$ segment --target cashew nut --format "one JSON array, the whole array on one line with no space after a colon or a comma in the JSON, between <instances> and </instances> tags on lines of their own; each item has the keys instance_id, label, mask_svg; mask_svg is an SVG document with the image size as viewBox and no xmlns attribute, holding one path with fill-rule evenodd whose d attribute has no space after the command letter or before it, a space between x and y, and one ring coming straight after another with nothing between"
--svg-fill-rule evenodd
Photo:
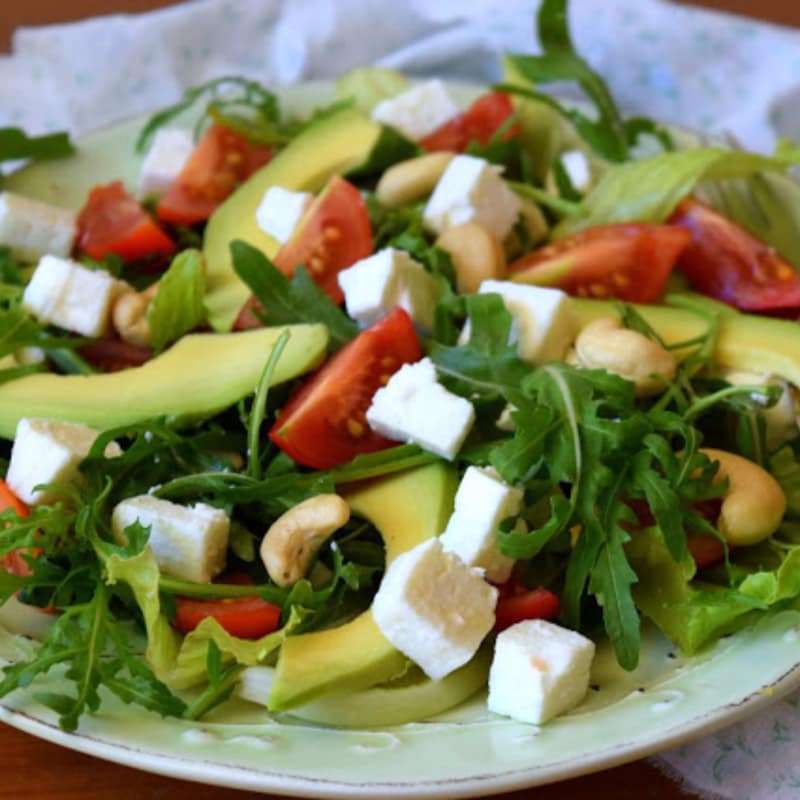
<instances>
[{"instance_id":1,"label":"cashew nut","mask_svg":"<svg viewBox=\"0 0 800 800\"><path fill-rule=\"evenodd\" d=\"M477 292L482 282L488 279L503 279L506 275L507 268L504 250L499 240L483 226L473 221L447 229L438 238L435 245L448 252L451 258L456 275L456 284L458 292L463 293Z\"/></svg>"},{"instance_id":2,"label":"cashew nut","mask_svg":"<svg viewBox=\"0 0 800 800\"><path fill-rule=\"evenodd\" d=\"M427 154L397 163L385 172L376 186L376 197L381 204L389 208L398 207L413 202L431 193L454 156L454 153L444 151Z\"/></svg>"},{"instance_id":3,"label":"cashew nut","mask_svg":"<svg viewBox=\"0 0 800 800\"><path fill-rule=\"evenodd\" d=\"M782 521L786 508L786 497L779 483L765 470L757 464L736 454L711 448L701 448L701 452L720 464L716 480L729 479L729 488L723 499L716 526L731 546L744 546L756 544L766 538L776 530Z\"/></svg>"},{"instance_id":4,"label":"cashew nut","mask_svg":"<svg viewBox=\"0 0 800 800\"><path fill-rule=\"evenodd\" d=\"M674 355L657 342L634 330L623 328L621 321L614 317L601 317L587 324L580 333L575 343L575 352L580 366L591 369L605 369L635 383L637 396L642 397L655 395L663 391L667 382L675 376L676 362Z\"/></svg>"},{"instance_id":5,"label":"cashew nut","mask_svg":"<svg viewBox=\"0 0 800 800\"><path fill-rule=\"evenodd\" d=\"M291 508L277 519L267 531L261 543L260 554L268 574L275 583L282 587L292 586L305 575L311 560L319 548L334 532L348 521L350 514L349 505L336 494L323 494L308 499Z\"/></svg>"},{"instance_id":6,"label":"cashew nut","mask_svg":"<svg viewBox=\"0 0 800 800\"><path fill-rule=\"evenodd\" d=\"M128 289L121 292L116 299L112 311L112 325L122 339L131 344L142 347L148 347L150 343L150 331L147 316L147 311L158 290L158 283L155 283L142 292L137 292L132 289Z\"/></svg>"}]
</instances>

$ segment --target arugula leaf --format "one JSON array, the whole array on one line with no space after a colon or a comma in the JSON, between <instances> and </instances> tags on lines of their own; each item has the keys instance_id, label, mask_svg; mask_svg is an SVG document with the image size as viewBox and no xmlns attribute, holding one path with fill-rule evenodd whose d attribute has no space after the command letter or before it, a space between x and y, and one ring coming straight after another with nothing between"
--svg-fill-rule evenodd
<instances>
[{"instance_id":1,"label":"arugula leaf","mask_svg":"<svg viewBox=\"0 0 800 800\"><path fill-rule=\"evenodd\" d=\"M153 349L157 353L163 350L165 346L189 331L193 330L205 320L206 312L203 301L205 289L203 257L201 251L189 249L179 253L172 261L169 268L160 279L157 292L148 308L147 315Z\"/></svg>"},{"instance_id":2,"label":"arugula leaf","mask_svg":"<svg viewBox=\"0 0 800 800\"><path fill-rule=\"evenodd\" d=\"M429 355L437 369L454 391L468 398L482 397L489 398L502 397L512 402L518 395L523 378L530 372L530 368L518 358L516 346L511 340L512 328L512 318L500 296L489 293L468 295L465 300L469 323L468 340L466 344L458 346L447 346L434 341L430 344Z\"/></svg>"},{"instance_id":3,"label":"arugula leaf","mask_svg":"<svg viewBox=\"0 0 800 800\"><path fill-rule=\"evenodd\" d=\"M73 349L86 344L87 340L82 338L69 338L49 333L46 327L37 322L31 315L20 306L15 304L8 308L0 310L0 357L12 354L19 349L25 347L39 347L46 350L53 349Z\"/></svg>"},{"instance_id":4,"label":"arugula leaf","mask_svg":"<svg viewBox=\"0 0 800 800\"><path fill-rule=\"evenodd\" d=\"M625 162L630 156L630 146L634 144L642 133L655 134L663 144L671 148L671 138L667 132L653 122L641 118L623 119L605 82L576 51L570 37L567 15L568 0L542 0L537 17L538 37L543 53L536 56L512 54L506 56L507 69L535 85L564 81L575 81L595 107L596 119L576 109L566 107L550 96L535 90L524 89L515 84L503 84L495 88L545 104L570 122L595 153L612 162Z\"/></svg>"},{"instance_id":5,"label":"arugula leaf","mask_svg":"<svg viewBox=\"0 0 800 800\"><path fill-rule=\"evenodd\" d=\"M701 181L741 178L764 172L784 172L794 164L800 162L800 148L785 148L772 157L714 147L702 147L678 152L665 153L643 160L614 166L608 169L584 198L582 204L585 214L562 220L554 230L554 238L560 238L589 227L617 222L638 221L660 223L667 219L679 201L692 193Z\"/></svg>"},{"instance_id":6,"label":"arugula leaf","mask_svg":"<svg viewBox=\"0 0 800 800\"><path fill-rule=\"evenodd\" d=\"M276 325L306 322L322 322L327 326L330 334L330 348L335 351L359 334L356 324L315 285L303 267L298 267L291 279L282 274L261 251L243 241L235 240L230 246L234 270L253 292L265 321L271 325Z\"/></svg>"},{"instance_id":7,"label":"arugula leaf","mask_svg":"<svg viewBox=\"0 0 800 800\"><path fill-rule=\"evenodd\" d=\"M261 425L264 419L268 394L272 381L272 376L284 349L290 338L290 331L283 331L276 341L266 362L257 386L251 410L248 431L248 461L247 474L257 479L261 476L261 465L259 452Z\"/></svg>"},{"instance_id":8,"label":"arugula leaf","mask_svg":"<svg viewBox=\"0 0 800 800\"><path fill-rule=\"evenodd\" d=\"M67 133L63 132L34 137L28 136L22 129L11 127L0 128L0 162L8 160L24 159L45 160L60 158L71 155L76 151L70 140Z\"/></svg>"},{"instance_id":9,"label":"arugula leaf","mask_svg":"<svg viewBox=\"0 0 800 800\"><path fill-rule=\"evenodd\" d=\"M204 114L240 132L252 141L268 144L284 144L287 140L286 134L281 131L279 124L279 113L277 97L258 83L238 76L223 76L186 90L183 96L177 103L154 114L142 128L135 146L137 152L142 153L148 149L157 130L165 125L190 108L204 95L211 95ZM201 117L198 126L205 120Z\"/></svg>"}]
</instances>

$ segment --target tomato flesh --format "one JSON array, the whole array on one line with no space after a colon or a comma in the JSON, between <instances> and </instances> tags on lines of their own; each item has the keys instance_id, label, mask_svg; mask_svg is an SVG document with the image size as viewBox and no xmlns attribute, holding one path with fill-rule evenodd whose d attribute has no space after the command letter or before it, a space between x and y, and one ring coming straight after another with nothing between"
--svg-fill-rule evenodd
<instances>
[{"instance_id":1,"label":"tomato flesh","mask_svg":"<svg viewBox=\"0 0 800 800\"><path fill-rule=\"evenodd\" d=\"M190 225L207 220L213 212L234 190L237 186L270 160L273 154L272 147L252 143L240 133L215 123L206 130L176 180L159 201L156 211L159 219L173 223Z\"/></svg>"},{"instance_id":2,"label":"tomato flesh","mask_svg":"<svg viewBox=\"0 0 800 800\"><path fill-rule=\"evenodd\" d=\"M688 245L691 237L687 231L672 226L643 223L621 223L590 228L528 254L511 265L509 269L510 278L516 282L555 287L575 296L602 298L616 298L630 302L653 303L660 299L676 260Z\"/></svg>"},{"instance_id":3,"label":"tomato flesh","mask_svg":"<svg viewBox=\"0 0 800 800\"><path fill-rule=\"evenodd\" d=\"M783 312L800 309L800 277L794 267L779 255L773 248L754 237L750 233L709 206L693 198L688 198L680 203L670 219L670 223L691 233L691 242L678 259L678 268L699 292L706 294L744 311Z\"/></svg>"},{"instance_id":4,"label":"tomato flesh","mask_svg":"<svg viewBox=\"0 0 800 800\"><path fill-rule=\"evenodd\" d=\"M423 356L410 316L399 307L347 344L294 392L270 431L270 439L300 464L317 469L328 469L350 461L358 454L377 451L391 446L395 443L371 430L366 420L366 413L374 394L403 364L416 362Z\"/></svg>"},{"instance_id":5,"label":"tomato flesh","mask_svg":"<svg viewBox=\"0 0 800 800\"><path fill-rule=\"evenodd\" d=\"M94 367L103 372L113 372L142 365L152 358L153 354L152 350L134 345L117 338L108 337L96 340L80 347L78 351L81 356Z\"/></svg>"},{"instance_id":6,"label":"tomato flesh","mask_svg":"<svg viewBox=\"0 0 800 800\"><path fill-rule=\"evenodd\" d=\"M281 609L257 596L251 597L215 599L202 599L177 596L176 603L175 627L183 634L191 632L206 618L212 617L231 635L244 639L257 639L278 629L280 622Z\"/></svg>"},{"instance_id":7,"label":"tomato flesh","mask_svg":"<svg viewBox=\"0 0 800 800\"><path fill-rule=\"evenodd\" d=\"M372 231L366 206L360 193L354 185L335 175L306 212L292 236L278 252L274 260L276 267L290 277L299 264L305 266L312 280L336 303L341 303L344 297L337 280L339 272L372 253Z\"/></svg>"},{"instance_id":8,"label":"tomato flesh","mask_svg":"<svg viewBox=\"0 0 800 800\"><path fill-rule=\"evenodd\" d=\"M445 123L432 133L420 140L419 144L424 149L430 151L448 150L462 153L472 141L483 146L487 145L497 131L514 115L514 107L510 96L504 93L492 92L483 95L476 99L466 111ZM519 134L518 125L509 125L508 129L503 131L500 140L508 140Z\"/></svg>"},{"instance_id":9,"label":"tomato flesh","mask_svg":"<svg viewBox=\"0 0 800 800\"><path fill-rule=\"evenodd\" d=\"M499 632L520 621L537 619L550 620L554 619L558 616L560 609L559 598L553 593L542 587L531 590L525 588L512 580L500 587L500 593L495 612L495 622L494 631Z\"/></svg>"},{"instance_id":10,"label":"tomato flesh","mask_svg":"<svg viewBox=\"0 0 800 800\"><path fill-rule=\"evenodd\" d=\"M78 248L92 258L101 261L105 256L113 253L130 262L152 256L168 256L175 252L176 247L173 241L164 233L123 185L121 181L115 181L110 184L93 188L90 192L86 204L78 215Z\"/></svg>"},{"instance_id":11,"label":"tomato flesh","mask_svg":"<svg viewBox=\"0 0 800 800\"><path fill-rule=\"evenodd\" d=\"M12 574L17 576L26 577L32 574L30 567L26 559L27 554L35 558L41 553L40 547L29 551L26 547L6 553L0 557L0 567ZM29 517L29 508L17 497L4 480L0 479L0 513L12 508L19 517Z\"/></svg>"}]
</instances>

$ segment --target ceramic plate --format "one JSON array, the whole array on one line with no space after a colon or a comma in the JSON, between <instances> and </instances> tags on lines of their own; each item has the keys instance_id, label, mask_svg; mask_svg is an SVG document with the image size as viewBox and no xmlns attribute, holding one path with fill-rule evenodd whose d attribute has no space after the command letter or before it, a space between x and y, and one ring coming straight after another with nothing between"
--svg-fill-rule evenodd
<instances>
[{"instance_id":1,"label":"ceramic plate","mask_svg":"<svg viewBox=\"0 0 800 800\"><path fill-rule=\"evenodd\" d=\"M644 630L642 662L636 671L627 674L617 666L609 647L601 643L593 669L592 686L581 707L539 729L487 713L484 696L426 722L379 730L339 730L304 724L286 715L272 716L245 701L234 701L200 724L161 718L105 695L99 714L83 719L77 734L60 732L55 715L35 701L32 689L19 691L3 700L0 719L30 733L98 757L171 776L256 791L320 797L465 797L518 789L605 768L655 752L733 722L800 685L800 611L786 611L766 619L753 629L723 639L700 656L685 659L654 630ZM78 157L48 165L38 165L12 177L8 187L62 205L78 207L92 184L118 177L134 186L139 165L131 145L142 121L135 120L86 138ZM17 659L31 646L28 640L0 628L0 658ZM288 102L299 111L323 100L325 89L316 85L292 90ZM36 690L58 691L58 674L34 685ZM13 632L18 616L12 609L3 622Z\"/></svg>"}]
</instances>

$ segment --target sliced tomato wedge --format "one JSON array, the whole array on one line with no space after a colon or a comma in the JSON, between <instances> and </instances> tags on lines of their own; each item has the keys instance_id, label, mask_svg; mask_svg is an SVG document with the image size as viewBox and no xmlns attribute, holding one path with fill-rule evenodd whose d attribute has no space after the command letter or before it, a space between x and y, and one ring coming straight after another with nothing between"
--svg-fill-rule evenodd
<instances>
[{"instance_id":1,"label":"sliced tomato wedge","mask_svg":"<svg viewBox=\"0 0 800 800\"><path fill-rule=\"evenodd\" d=\"M31 575L31 570L25 556L29 554L35 559L42 550L38 547L30 551L26 548L20 548L0 556L0 567L14 575L25 577ZM4 480L0 479L0 513L13 508L19 517L29 517L29 509L16 495L10 488Z\"/></svg>"},{"instance_id":2,"label":"sliced tomato wedge","mask_svg":"<svg viewBox=\"0 0 800 800\"><path fill-rule=\"evenodd\" d=\"M342 303L343 297L337 278L339 272L372 253L372 231L366 206L360 193L354 185L335 175L306 212L292 236L276 254L275 265L285 274L291 276L299 264L305 266L312 280L336 303Z\"/></svg>"},{"instance_id":3,"label":"sliced tomato wedge","mask_svg":"<svg viewBox=\"0 0 800 800\"><path fill-rule=\"evenodd\" d=\"M687 534L687 547L698 569L705 567L723 560L725 556L725 546L720 540L712 536L696 534Z\"/></svg>"},{"instance_id":4,"label":"sliced tomato wedge","mask_svg":"<svg viewBox=\"0 0 800 800\"><path fill-rule=\"evenodd\" d=\"M84 345L78 349L79 354L94 367L104 372L113 372L142 365L151 359L153 355L152 350L134 345L117 338L102 338Z\"/></svg>"},{"instance_id":5,"label":"sliced tomato wedge","mask_svg":"<svg viewBox=\"0 0 800 800\"><path fill-rule=\"evenodd\" d=\"M663 293L669 276L677 259L689 243L691 237L686 230L668 225L658 225L646 223L621 223L590 228L556 242L522 257L509 267L509 277L516 282L560 288L571 295L600 298L616 298L630 302L647 303L657 302Z\"/></svg>"},{"instance_id":6,"label":"sliced tomato wedge","mask_svg":"<svg viewBox=\"0 0 800 800\"><path fill-rule=\"evenodd\" d=\"M709 206L693 198L687 198L679 204L668 222L691 233L691 242L678 259L678 268L699 292L706 294L745 311L782 312L800 309L800 273L772 248Z\"/></svg>"},{"instance_id":7,"label":"sliced tomato wedge","mask_svg":"<svg viewBox=\"0 0 800 800\"><path fill-rule=\"evenodd\" d=\"M78 248L92 258L99 260L112 253L130 261L137 260L151 256L168 256L175 252L176 246L125 188L120 180L91 189L86 204L78 215Z\"/></svg>"},{"instance_id":8,"label":"sliced tomato wedge","mask_svg":"<svg viewBox=\"0 0 800 800\"><path fill-rule=\"evenodd\" d=\"M257 596L241 598L202 599L177 596L176 603L175 627L183 634L191 632L206 618L213 617L231 635L245 639L257 639L278 629L280 622L281 609Z\"/></svg>"},{"instance_id":9,"label":"sliced tomato wedge","mask_svg":"<svg viewBox=\"0 0 800 800\"><path fill-rule=\"evenodd\" d=\"M514 106L508 93L492 92L483 95L476 99L467 110L445 123L432 133L420 140L419 144L424 149L430 151L448 150L462 153L472 141L485 146L509 119L514 113ZM501 140L508 140L518 135L520 126L511 124L501 135Z\"/></svg>"},{"instance_id":10,"label":"sliced tomato wedge","mask_svg":"<svg viewBox=\"0 0 800 800\"><path fill-rule=\"evenodd\" d=\"M176 180L159 201L156 211L159 219L173 223L190 225L207 220L216 208L234 191L236 187L272 158L273 149L266 145L252 143L241 134L219 124L213 124L205 131Z\"/></svg>"},{"instance_id":11,"label":"sliced tomato wedge","mask_svg":"<svg viewBox=\"0 0 800 800\"><path fill-rule=\"evenodd\" d=\"M411 319L405 311L398 307L339 351L293 393L270 431L270 439L298 463L317 469L328 469L350 461L358 454L377 451L392 446L394 442L372 431L366 420L366 413L374 394L403 364L417 362L422 356L420 345Z\"/></svg>"},{"instance_id":12,"label":"sliced tomato wedge","mask_svg":"<svg viewBox=\"0 0 800 800\"><path fill-rule=\"evenodd\" d=\"M520 621L536 619L552 620L558 616L560 609L559 598L553 593L542 587L531 590L524 588L513 579L500 587L500 593L495 612L495 631L499 632Z\"/></svg>"}]
</instances>

